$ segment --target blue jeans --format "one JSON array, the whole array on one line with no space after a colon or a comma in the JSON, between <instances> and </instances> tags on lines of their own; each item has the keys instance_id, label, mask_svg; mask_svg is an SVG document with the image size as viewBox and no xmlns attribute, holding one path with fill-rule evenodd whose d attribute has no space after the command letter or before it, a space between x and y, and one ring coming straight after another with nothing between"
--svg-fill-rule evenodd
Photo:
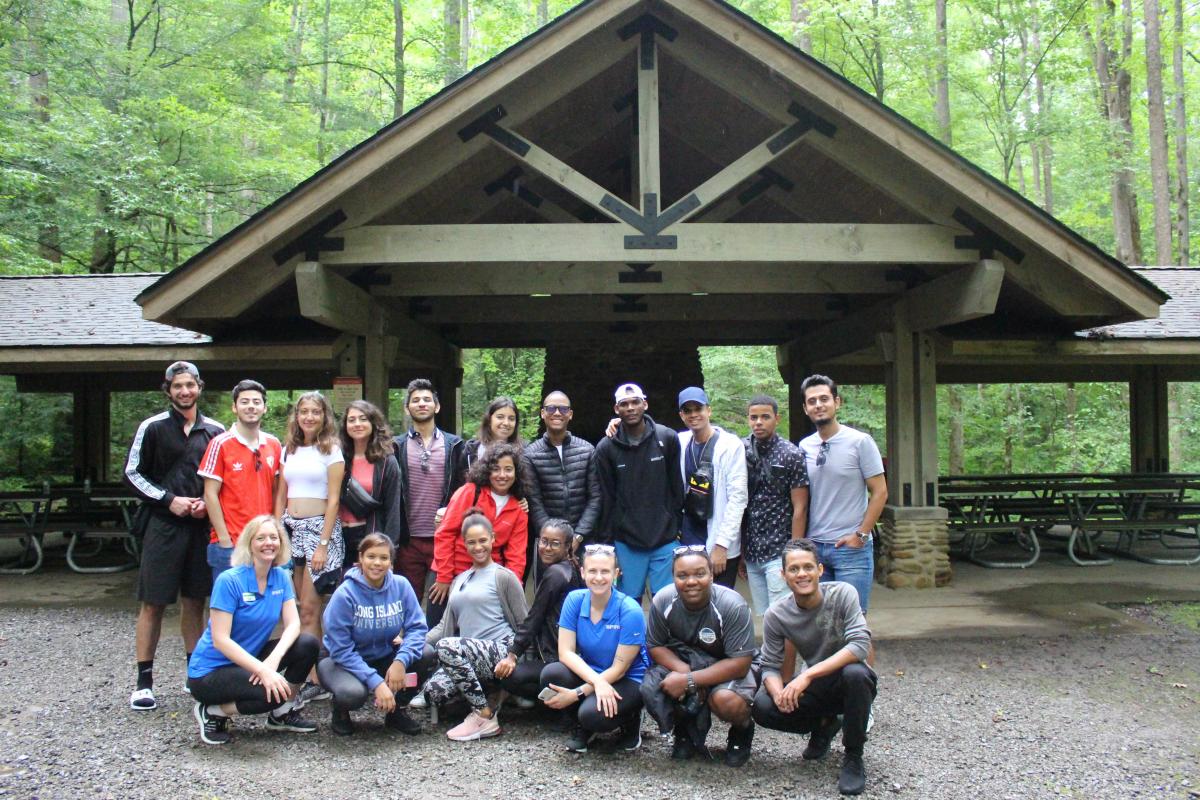
<instances>
[{"instance_id":1,"label":"blue jeans","mask_svg":"<svg viewBox=\"0 0 1200 800\"><path fill-rule=\"evenodd\" d=\"M673 583L672 571L673 553L677 543L673 541L654 549L646 550L632 547L620 542L615 543L620 569L618 589L636 600L640 603L644 586L648 576L652 595L665 586Z\"/></svg>"},{"instance_id":2,"label":"blue jeans","mask_svg":"<svg viewBox=\"0 0 1200 800\"><path fill-rule=\"evenodd\" d=\"M755 613L760 617L764 615L767 608L779 598L789 595L790 591L782 574L782 558L778 557L761 563L745 560L747 578L750 588Z\"/></svg>"},{"instance_id":3,"label":"blue jeans","mask_svg":"<svg viewBox=\"0 0 1200 800\"><path fill-rule=\"evenodd\" d=\"M211 569L214 583L220 574L231 567L231 558L234 548L232 547L227 548L223 547L218 543L210 543L207 547L207 562Z\"/></svg>"},{"instance_id":4,"label":"blue jeans","mask_svg":"<svg viewBox=\"0 0 1200 800\"><path fill-rule=\"evenodd\" d=\"M873 550L872 542L868 541L862 548L856 548L846 545L836 548L833 543L814 542L820 562L824 565L824 571L820 581L825 582L835 580L851 584L857 591L863 613L867 613L874 572Z\"/></svg>"}]
</instances>

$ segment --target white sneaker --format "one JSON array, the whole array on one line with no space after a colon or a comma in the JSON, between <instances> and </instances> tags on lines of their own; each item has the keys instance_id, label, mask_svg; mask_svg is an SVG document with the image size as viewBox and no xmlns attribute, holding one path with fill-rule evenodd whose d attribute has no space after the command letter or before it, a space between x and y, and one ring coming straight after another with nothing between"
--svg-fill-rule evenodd
<instances>
[{"instance_id":1,"label":"white sneaker","mask_svg":"<svg viewBox=\"0 0 1200 800\"><path fill-rule=\"evenodd\" d=\"M873 711L873 706L869 709L868 718L865 727L865 732L868 733L872 730L875 722Z\"/></svg>"},{"instance_id":2,"label":"white sneaker","mask_svg":"<svg viewBox=\"0 0 1200 800\"><path fill-rule=\"evenodd\" d=\"M428 704L425 695L422 693L418 693L408 702L408 708L413 709L422 709L427 708Z\"/></svg>"},{"instance_id":3,"label":"white sneaker","mask_svg":"<svg viewBox=\"0 0 1200 800\"><path fill-rule=\"evenodd\" d=\"M513 695L512 699L517 708L526 710L536 708L537 702L528 698Z\"/></svg>"},{"instance_id":4,"label":"white sneaker","mask_svg":"<svg viewBox=\"0 0 1200 800\"><path fill-rule=\"evenodd\" d=\"M152 689L148 688L144 689L138 689L131 693L130 700L130 708L139 711L147 711L157 709L157 704Z\"/></svg>"}]
</instances>

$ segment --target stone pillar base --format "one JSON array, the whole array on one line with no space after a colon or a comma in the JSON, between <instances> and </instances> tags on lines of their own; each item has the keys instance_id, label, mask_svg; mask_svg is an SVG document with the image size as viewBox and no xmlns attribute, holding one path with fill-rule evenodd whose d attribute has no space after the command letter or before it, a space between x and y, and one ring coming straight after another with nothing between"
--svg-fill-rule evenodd
<instances>
[{"instance_id":1,"label":"stone pillar base","mask_svg":"<svg viewBox=\"0 0 1200 800\"><path fill-rule=\"evenodd\" d=\"M890 588L932 588L946 585L951 581L952 571L949 558L948 515L946 509L938 507L908 507L886 506L880 520L881 546L876 566L876 580Z\"/></svg>"}]
</instances>

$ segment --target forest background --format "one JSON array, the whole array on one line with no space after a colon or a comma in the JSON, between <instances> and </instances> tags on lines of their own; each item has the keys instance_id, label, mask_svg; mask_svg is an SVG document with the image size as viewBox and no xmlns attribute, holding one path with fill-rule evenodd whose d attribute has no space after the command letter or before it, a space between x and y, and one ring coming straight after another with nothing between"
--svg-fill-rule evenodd
<instances>
[{"instance_id":1,"label":"forest background","mask_svg":"<svg viewBox=\"0 0 1200 800\"><path fill-rule=\"evenodd\" d=\"M169 271L359 141L574 4L565 0L0 0L0 275ZM1200 61L1199 0L735 0L734 5L837 71L1128 264L1188 265L1200 243L1199 183L1188 175L1197 153ZM1128 387L1121 383L939 386L939 434L943 473L1128 470ZM0 485L69 474L71 397L18 394L10 377L0 382ZM487 399L503 393L517 398L527 438L536 432L543 354L539 349L465 352L464 425L470 434ZM744 399L760 390L787 398L770 348L703 348L701 358L717 424L745 433ZM1170 385L1172 469L1200 472L1200 383ZM160 393L115 394L112 413L113 465L120 464L137 421L163 405ZM882 386L846 387L845 420L884 439ZM210 387L205 412L230 422L225 387ZM289 403L275 392L267 426L281 432ZM392 421L400 422L402 400L394 395Z\"/></svg>"}]
</instances>

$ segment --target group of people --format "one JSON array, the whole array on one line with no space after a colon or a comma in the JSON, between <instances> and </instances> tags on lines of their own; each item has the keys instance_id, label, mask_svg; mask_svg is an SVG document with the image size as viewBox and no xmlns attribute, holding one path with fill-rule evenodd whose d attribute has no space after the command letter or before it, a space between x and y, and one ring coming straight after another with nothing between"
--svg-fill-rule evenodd
<instances>
[{"instance_id":1,"label":"group of people","mask_svg":"<svg viewBox=\"0 0 1200 800\"><path fill-rule=\"evenodd\" d=\"M882 460L871 437L836 421L842 401L833 380L817 374L803 381L804 411L816 429L796 446L777 434L779 404L764 394L749 399L745 439L712 424L709 397L699 386L678 393L681 434L652 420L643 389L628 382L614 392L614 421L595 447L571 433L572 401L560 390L546 395L539 412L546 432L531 444L520 437L520 409L503 396L488 404L477 435L467 441L436 426L440 399L429 380L414 379L405 390L408 430L394 437L382 412L368 401L353 401L339 420L320 392L297 398L282 442L261 429L268 393L257 381L243 380L232 389L234 423L229 431L197 410L203 384L195 364L179 361L167 368L163 384L170 408L140 424L130 449L125 478L144 502L134 520L143 540L136 636L137 683L129 702L134 711L154 710L153 664L165 607L179 600L189 690L202 741L227 743L233 716L265 713L268 730L316 731L302 709L328 698L334 734L353 734L352 712L372 699L389 729L412 735L422 730L408 710L462 702L470 713L446 735L467 742L498 735L503 704L546 708L569 732L567 749L585 753L596 734L614 732L617 749L638 749L644 710L672 740L672 758L709 757L706 741L713 714L730 725L723 762L738 768L749 760L755 725L810 735L803 758L822 758L841 728L846 752L838 788L855 795L866 785L862 756L875 690L870 631L864 621L873 574L871 533L887 499ZM749 583L752 605L733 588L740 574ZM755 614L762 619L763 645L756 647ZM641 605L647 583L652 596L646 613Z\"/></svg>"}]
</instances>

